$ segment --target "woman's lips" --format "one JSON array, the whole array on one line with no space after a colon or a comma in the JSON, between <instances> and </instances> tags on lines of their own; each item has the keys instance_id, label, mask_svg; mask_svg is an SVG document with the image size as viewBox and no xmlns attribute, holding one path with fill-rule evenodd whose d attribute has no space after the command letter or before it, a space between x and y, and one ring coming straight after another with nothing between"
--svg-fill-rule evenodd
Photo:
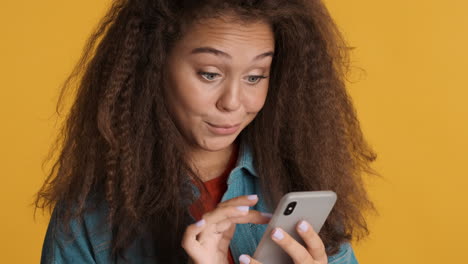
<instances>
[{"instance_id":1,"label":"woman's lips","mask_svg":"<svg viewBox=\"0 0 468 264\"><path fill-rule=\"evenodd\" d=\"M236 125L218 125L212 124L207 122L209 130L213 133L216 134L223 135L227 135L235 133L239 128L240 127L240 123Z\"/></svg>"}]
</instances>

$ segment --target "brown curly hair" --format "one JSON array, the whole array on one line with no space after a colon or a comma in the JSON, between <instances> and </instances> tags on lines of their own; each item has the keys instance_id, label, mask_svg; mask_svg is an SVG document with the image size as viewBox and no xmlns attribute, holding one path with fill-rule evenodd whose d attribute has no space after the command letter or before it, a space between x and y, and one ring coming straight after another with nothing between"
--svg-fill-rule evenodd
<instances>
[{"instance_id":1,"label":"brown curly hair","mask_svg":"<svg viewBox=\"0 0 468 264\"><path fill-rule=\"evenodd\" d=\"M364 187L363 174L378 175L369 165L377 157L363 137L352 102L345 88L346 74L349 70L349 49L324 4L318 0L196 0L114 0L111 7L89 39L80 61L63 85L59 100L59 107L73 80L77 79L76 97L51 153L59 153L44 184L37 194L34 208L51 209L59 202L65 208L76 208L76 210L65 210L58 216L64 224L76 217L82 217L90 208L88 201L95 198L106 202L109 208L107 223L112 229L112 257L121 256L138 235L149 231L162 242L155 244L158 259L166 263L182 263L187 257L180 245L185 226L189 224L188 205L195 200L188 184L189 179L197 180L196 175L184 161L184 141L167 111L162 91L165 61L169 52L191 23L200 19L217 17L232 11L242 24L260 20L270 23L274 32L275 50L270 74L271 78L265 105L258 115L239 135L252 147L254 161L268 205L273 209L283 194L292 191L334 190L338 197L336 204L320 233L329 255L335 254L343 242L364 237L369 234L364 212L377 212ZM174 227L171 234L166 233L167 226Z\"/></svg>"}]
</instances>

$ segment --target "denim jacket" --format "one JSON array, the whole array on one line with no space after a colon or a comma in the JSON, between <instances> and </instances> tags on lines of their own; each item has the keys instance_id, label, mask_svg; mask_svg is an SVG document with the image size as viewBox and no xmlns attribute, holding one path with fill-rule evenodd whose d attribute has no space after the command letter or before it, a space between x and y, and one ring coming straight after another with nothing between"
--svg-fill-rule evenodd
<instances>
[{"instance_id":1,"label":"denim jacket","mask_svg":"<svg viewBox=\"0 0 468 264\"><path fill-rule=\"evenodd\" d=\"M71 221L72 238L65 236L59 227L56 215L57 208L54 208L45 237L42 251L41 264L70 263L95 263L100 264L113 263L110 258L110 252L111 232L97 226L105 218L106 207L85 215L84 219ZM253 165L253 158L249 146L241 142L237 164L230 174L227 183L228 187L222 198L222 202L241 195L258 194L259 200L256 205L251 208L263 212L272 213L264 204L259 186L259 179ZM267 225L247 224L238 224L230 244L230 249L236 264L240 263L238 259L241 254L247 254L252 256L266 229ZM124 254L131 263L155 263L154 259L144 257L143 248L149 248L144 239L137 239ZM358 264L350 243L343 243L338 253L328 257L329 264ZM194 187L195 194L199 195L198 190ZM117 264L125 262L117 260Z\"/></svg>"}]
</instances>

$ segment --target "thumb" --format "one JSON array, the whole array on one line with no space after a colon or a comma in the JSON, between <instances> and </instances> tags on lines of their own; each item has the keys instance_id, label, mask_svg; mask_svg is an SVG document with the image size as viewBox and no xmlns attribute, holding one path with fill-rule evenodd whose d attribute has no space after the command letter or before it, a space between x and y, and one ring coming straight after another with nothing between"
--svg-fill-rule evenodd
<instances>
[{"instance_id":1,"label":"thumb","mask_svg":"<svg viewBox=\"0 0 468 264\"><path fill-rule=\"evenodd\" d=\"M249 255L243 254L241 256L240 254L239 260L241 264L262 264L262 263L252 258Z\"/></svg>"}]
</instances>

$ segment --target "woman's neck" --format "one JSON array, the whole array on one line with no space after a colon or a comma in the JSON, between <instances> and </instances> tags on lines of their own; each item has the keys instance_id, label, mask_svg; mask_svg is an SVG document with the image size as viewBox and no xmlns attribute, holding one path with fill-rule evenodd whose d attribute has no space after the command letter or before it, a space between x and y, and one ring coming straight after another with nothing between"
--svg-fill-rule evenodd
<instances>
[{"instance_id":1,"label":"woman's neck","mask_svg":"<svg viewBox=\"0 0 468 264\"><path fill-rule=\"evenodd\" d=\"M233 151L237 144L237 140L230 145L226 148L222 150L213 152L209 151L202 150L198 150L191 152L190 157L191 162L192 160L192 167L199 177L203 182L208 181L217 177L221 175L225 170L228 164Z\"/></svg>"}]
</instances>

